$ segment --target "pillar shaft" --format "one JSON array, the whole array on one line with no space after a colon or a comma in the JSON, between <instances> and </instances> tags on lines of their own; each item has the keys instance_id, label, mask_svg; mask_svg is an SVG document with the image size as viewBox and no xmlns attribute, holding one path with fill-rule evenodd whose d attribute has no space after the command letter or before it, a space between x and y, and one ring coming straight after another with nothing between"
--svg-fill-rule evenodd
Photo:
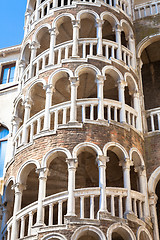
<instances>
[{"instance_id":1,"label":"pillar shaft","mask_svg":"<svg viewBox=\"0 0 160 240\"><path fill-rule=\"evenodd\" d=\"M79 27L79 21L75 20L72 21L73 29L73 44L72 53L72 57L78 57L78 41L79 33L79 29L80 25Z\"/></svg>"},{"instance_id":2,"label":"pillar shaft","mask_svg":"<svg viewBox=\"0 0 160 240\"><path fill-rule=\"evenodd\" d=\"M97 30L97 37L98 41L97 46L97 55L103 56L103 47L102 32L102 28L104 21L103 21L99 19L99 21L98 19L96 24Z\"/></svg>"},{"instance_id":3,"label":"pillar shaft","mask_svg":"<svg viewBox=\"0 0 160 240\"><path fill-rule=\"evenodd\" d=\"M98 119L99 119L103 120L104 118L104 97L103 92L104 82L104 78L105 80L104 76L99 76L98 74L97 79L97 90L98 106Z\"/></svg>"},{"instance_id":4,"label":"pillar shaft","mask_svg":"<svg viewBox=\"0 0 160 240\"><path fill-rule=\"evenodd\" d=\"M49 130L50 128L50 109L52 102L52 87L51 85L47 85L45 86L46 92L46 97L45 108L45 112L44 125L44 129L42 130Z\"/></svg>"},{"instance_id":5,"label":"pillar shaft","mask_svg":"<svg viewBox=\"0 0 160 240\"><path fill-rule=\"evenodd\" d=\"M121 103L122 104L120 112L120 122L126 122L125 109L125 93L124 95L125 89L125 85L123 81L119 81L118 84L118 90L119 100Z\"/></svg>"},{"instance_id":6,"label":"pillar shaft","mask_svg":"<svg viewBox=\"0 0 160 240\"><path fill-rule=\"evenodd\" d=\"M76 77L72 77L70 78L71 86L71 101L70 116L70 122L76 122L77 120L77 109L76 105L77 95L77 89L79 82L79 81Z\"/></svg>"},{"instance_id":7,"label":"pillar shaft","mask_svg":"<svg viewBox=\"0 0 160 240\"><path fill-rule=\"evenodd\" d=\"M54 64L54 48L56 44L56 35L57 33L56 28L52 28L51 30L50 28L50 45L49 60L49 65Z\"/></svg>"}]
</instances>

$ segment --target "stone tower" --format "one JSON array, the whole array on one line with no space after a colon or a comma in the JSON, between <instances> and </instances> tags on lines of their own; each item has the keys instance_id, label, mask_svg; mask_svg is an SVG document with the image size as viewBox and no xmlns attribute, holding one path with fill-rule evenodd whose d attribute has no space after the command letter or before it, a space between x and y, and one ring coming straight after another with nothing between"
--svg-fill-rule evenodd
<instances>
[{"instance_id":1,"label":"stone tower","mask_svg":"<svg viewBox=\"0 0 160 240\"><path fill-rule=\"evenodd\" d=\"M154 92L150 91L159 74L155 70L156 64L160 59L160 55L153 56L153 49L158 52L158 45L151 46L155 40L148 42L145 26L145 20L150 9L150 18L159 13L158 1L154 4L146 5L145 3L135 6L131 0L28 0L25 17L24 38L21 46L16 68L17 93L14 102L12 117L12 126L9 132L8 143L4 173L4 189L2 205L3 209L1 236L2 240L28 239L33 240L39 239L46 240L146 240L159 240L156 206L156 185L160 177L158 150L159 137L157 133L160 128L160 111L155 103L151 104L152 94L158 91L158 85L154 85ZM150 155L155 153L157 160L156 167L150 160ZM146 81L146 85L142 85L142 77ZM149 81L151 72L152 78L152 85ZM147 103L143 102L145 93ZM153 142L158 144L150 147Z\"/></svg>"}]
</instances>

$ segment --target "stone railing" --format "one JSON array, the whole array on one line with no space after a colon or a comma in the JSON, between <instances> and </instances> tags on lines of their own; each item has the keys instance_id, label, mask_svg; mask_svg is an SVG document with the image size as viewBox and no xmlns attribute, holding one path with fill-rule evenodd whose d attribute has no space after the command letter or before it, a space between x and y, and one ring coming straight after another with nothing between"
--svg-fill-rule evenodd
<instances>
[{"instance_id":1,"label":"stone railing","mask_svg":"<svg viewBox=\"0 0 160 240\"><path fill-rule=\"evenodd\" d=\"M35 77L33 76L38 76L38 75L41 70L43 71L50 65L55 65L60 64L71 59L72 55L73 42L72 40L56 45L53 51L53 58L51 63L49 64L50 49L45 50L45 51L40 54L33 60L32 66L32 74L30 74L31 68L30 69L30 64L26 67L22 75L20 80L24 83L28 80L30 76ZM103 53L102 57L104 57L103 59L98 56L97 53L97 46L98 40L93 38L88 38L84 39L79 39L78 42L78 57L80 57L83 61L87 58L94 58L99 59L104 61L113 59L117 59L118 61L118 56L117 51L119 50L118 48L118 44L115 42L107 40L103 40L102 49L103 47ZM122 57L122 61L128 66L130 67L134 67L133 64L133 56L132 52L128 49L126 47L122 46L121 53Z\"/></svg>"},{"instance_id":2,"label":"stone railing","mask_svg":"<svg viewBox=\"0 0 160 240\"><path fill-rule=\"evenodd\" d=\"M146 3L140 4L135 6L134 11L134 20L143 18L149 16L155 15L159 13L160 13L160 1L158 1L160 0L156 1L152 0L154 1L150 1Z\"/></svg>"},{"instance_id":3,"label":"stone railing","mask_svg":"<svg viewBox=\"0 0 160 240\"><path fill-rule=\"evenodd\" d=\"M97 219L98 217L99 206L100 188L94 188L75 189L74 193L75 203L75 213L78 219L85 219L90 220ZM65 225L65 216L67 212L68 191L52 195L47 197L43 200L44 218L45 227L50 226L57 225L61 226ZM36 219L38 204L37 202L34 202L19 211L16 216L18 239L31 236L35 234L35 229L31 227L33 227L36 223ZM106 187L107 213L113 217L124 218L124 214L126 211L127 188ZM143 219L144 213L143 206L145 198L143 194L139 193L140 192L131 191L131 197L133 204L132 203L134 213L138 218ZM3 232L7 239L7 240L11 240L11 234L13 221L12 217L7 223L7 228L6 225Z\"/></svg>"},{"instance_id":4,"label":"stone railing","mask_svg":"<svg viewBox=\"0 0 160 240\"><path fill-rule=\"evenodd\" d=\"M53 13L53 11L59 9L57 8L70 7L75 7L77 3L78 4L86 4L99 6L103 5L113 7L111 8L116 8L116 10L120 10L121 11L128 16L130 16L129 12L129 5L127 0L84 0L58 0L60 1L52 0L45 0L45 1L41 3L35 11L30 14L32 15L28 15L28 19L26 19L25 31L25 35L29 33L30 31L34 29L34 27L35 23L45 17L52 13Z\"/></svg>"},{"instance_id":5,"label":"stone railing","mask_svg":"<svg viewBox=\"0 0 160 240\"><path fill-rule=\"evenodd\" d=\"M148 128L148 132L151 132L160 131L160 108L154 108L156 109L147 110L146 112L147 122Z\"/></svg>"},{"instance_id":6,"label":"stone railing","mask_svg":"<svg viewBox=\"0 0 160 240\"><path fill-rule=\"evenodd\" d=\"M34 139L42 134L45 134L44 127L45 114L45 110L43 110L33 116L25 123L21 127L17 132L14 138L15 151L17 151L19 147L25 144L32 143ZM50 106L50 110L49 125L48 132L52 133L56 133L57 128L63 127L70 121L70 116L71 102L64 102L51 107ZM77 115L77 119L79 123L84 123L88 121L96 121L98 118L98 98L94 99L78 99L76 105ZM114 122L121 122L120 112L121 110L121 104L120 102L108 99L104 99L103 103L104 107L104 119L108 122L112 122L114 125ZM137 112L131 107L125 104L126 119L126 123L132 127L136 128ZM23 138L25 134L25 139Z\"/></svg>"}]
</instances>

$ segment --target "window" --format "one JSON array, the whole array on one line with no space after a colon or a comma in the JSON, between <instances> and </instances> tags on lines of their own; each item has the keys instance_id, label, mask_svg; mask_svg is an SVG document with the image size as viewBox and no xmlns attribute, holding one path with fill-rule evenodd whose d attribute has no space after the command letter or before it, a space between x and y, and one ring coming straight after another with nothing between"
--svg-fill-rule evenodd
<instances>
[{"instance_id":1,"label":"window","mask_svg":"<svg viewBox=\"0 0 160 240\"><path fill-rule=\"evenodd\" d=\"M2 126L0 126L0 177L3 177L3 171L5 158L7 145L7 141L8 137L7 137L9 132L8 129Z\"/></svg>"},{"instance_id":2,"label":"window","mask_svg":"<svg viewBox=\"0 0 160 240\"><path fill-rule=\"evenodd\" d=\"M15 63L7 65L6 65L2 67L1 83L2 84L10 83L13 82L15 69Z\"/></svg>"}]
</instances>

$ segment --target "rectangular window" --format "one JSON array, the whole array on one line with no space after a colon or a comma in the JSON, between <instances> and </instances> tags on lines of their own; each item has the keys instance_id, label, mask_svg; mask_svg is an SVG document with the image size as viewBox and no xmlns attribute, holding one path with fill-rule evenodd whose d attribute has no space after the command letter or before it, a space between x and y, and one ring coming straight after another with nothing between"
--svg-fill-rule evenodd
<instances>
[{"instance_id":1,"label":"rectangular window","mask_svg":"<svg viewBox=\"0 0 160 240\"><path fill-rule=\"evenodd\" d=\"M9 83L13 82L15 69L15 63L12 64L3 66L2 69L1 79L0 83L3 84Z\"/></svg>"}]
</instances>

